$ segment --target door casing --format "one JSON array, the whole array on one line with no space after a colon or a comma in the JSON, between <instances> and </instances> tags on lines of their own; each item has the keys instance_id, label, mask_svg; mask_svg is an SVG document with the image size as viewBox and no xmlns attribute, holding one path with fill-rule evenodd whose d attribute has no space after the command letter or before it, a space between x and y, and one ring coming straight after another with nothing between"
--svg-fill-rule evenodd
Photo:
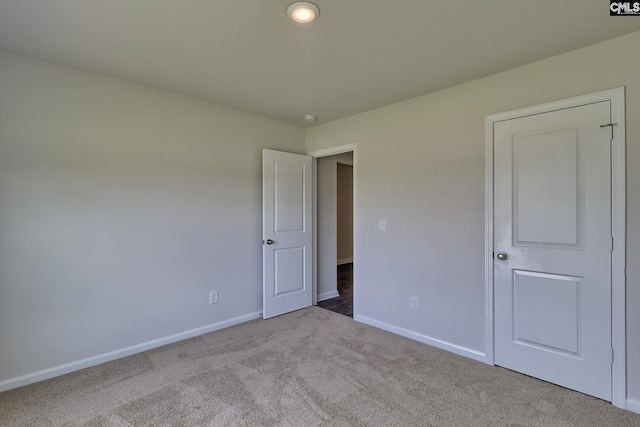
<instances>
[{"instance_id":1,"label":"door casing","mask_svg":"<svg viewBox=\"0 0 640 427\"><path fill-rule=\"evenodd\" d=\"M493 273L494 229L494 152L493 145L494 135L493 131L495 123L506 120L564 109L597 102L611 101L611 114L610 121L612 125L611 174L612 191L611 210L613 243L612 260L612 345L614 352L614 359L612 365L612 404L623 409L627 408L626 383L626 290L625 270L626 266L625 242L626 232L626 219L625 126L625 96L624 87L612 89L543 104L491 115L485 117L485 357L485 363L493 365L495 361L494 348L494 277Z\"/></svg>"}]
</instances>

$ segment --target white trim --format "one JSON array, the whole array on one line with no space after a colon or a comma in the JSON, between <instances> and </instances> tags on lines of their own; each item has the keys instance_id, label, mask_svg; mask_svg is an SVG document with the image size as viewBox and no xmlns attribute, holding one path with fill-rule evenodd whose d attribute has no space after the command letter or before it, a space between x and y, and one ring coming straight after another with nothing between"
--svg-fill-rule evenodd
<instances>
[{"instance_id":1,"label":"white trim","mask_svg":"<svg viewBox=\"0 0 640 427\"><path fill-rule=\"evenodd\" d=\"M612 123L618 123L613 128L613 136L611 157L612 167L612 235L614 239L614 246L612 254L612 347L615 352L615 358L612 367L612 403L616 406L626 409L627 397L626 338L626 152L625 89L621 87L611 91L611 117Z\"/></svg>"},{"instance_id":2,"label":"white trim","mask_svg":"<svg viewBox=\"0 0 640 427\"><path fill-rule=\"evenodd\" d=\"M316 150L307 153L307 155L316 158L325 157L344 153L349 152L355 152L357 148L356 142L351 144L347 144L339 146Z\"/></svg>"},{"instance_id":3,"label":"white trim","mask_svg":"<svg viewBox=\"0 0 640 427\"><path fill-rule=\"evenodd\" d=\"M262 312L256 312L213 324L193 329L120 349L42 370L5 380L0 382L0 392L42 381L75 371L118 359L190 338L219 330L262 317Z\"/></svg>"},{"instance_id":4,"label":"white trim","mask_svg":"<svg viewBox=\"0 0 640 427\"><path fill-rule=\"evenodd\" d=\"M318 236L317 229L317 209L318 205L317 178L317 158L313 157L312 160L312 305L315 306L320 300L318 294L318 283L317 279L318 275L318 255L317 240Z\"/></svg>"},{"instance_id":5,"label":"white trim","mask_svg":"<svg viewBox=\"0 0 640 427\"><path fill-rule=\"evenodd\" d=\"M337 263L337 265L341 265L346 264L353 263L353 258L349 258L349 259L338 260Z\"/></svg>"},{"instance_id":6,"label":"white trim","mask_svg":"<svg viewBox=\"0 0 640 427\"><path fill-rule=\"evenodd\" d=\"M640 400L631 399L627 399L626 408L628 410L640 414Z\"/></svg>"},{"instance_id":7,"label":"white trim","mask_svg":"<svg viewBox=\"0 0 640 427\"><path fill-rule=\"evenodd\" d=\"M485 351L487 355L485 363L494 364L494 340L493 249L493 138L493 128L495 123L516 118L603 101L611 101L611 121L618 124L614 127L611 156L612 172L612 234L614 238L614 249L612 253L612 347L616 353L612 368L612 405L628 409L630 404L626 397L626 290L625 280L626 256L625 251L626 221L625 217L626 207L625 137L626 133L625 118L625 87L613 89L492 115L485 117Z\"/></svg>"},{"instance_id":8,"label":"white trim","mask_svg":"<svg viewBox=\"0 0 640 427\"><path fill-rule=\"evenodd\" d=\"M358 266L359 265L358 258L358 202L357 194L358 170L358 158L357 143L354 143L308 152L306 153L315 159L348 152L353 152L353 218L354 222L353 227L353 261L354 265L353 272L353 311L354 319L357 315L359 306L359 288L358 283L359 279ZM313 283L317 290L317 269L314 269ZM313 251L317 254L317 236L314 236L314 244ZM314 193L317 193L317 183L314 183ZM314 228L317 221L317 216L314 216Z\"/></svg>"},{"instance_id":9,"label":"white trim","mask_svg":"<svg viewBox=\"0 0 640 427\"><path fill-rule=\"evenodd\" d=\"M317 296L317 302L325 301L326 300L337 297L339 296L339 292L336 290L332 291L326 292Z\"/></svg>"},{"instance_id":10,"label":"white trim","mask_svg":"<svg viewBox=\"0 0 640 427\"><path fill-rule=\"evenodd\" d=\"M354 316L354 320L401 336L415 340L419 342L463 356L472 359L483 362L485 361L486 357L484 353L462 346L454 344L422 334L400 327L399 327L364 316L358 315L360 316Z\"/></svg>"},{"instance_id":11,"label":"white trim","mask_svg":"<svg viewBox=\"0 0 640 427\"><path fill-rule=\"evenodd\" d=\"M493 272L493 250L494 242L493 219L493 201L494 201L493 188L493 122L489 117L485 117L485 258L485 348L485 363L495 365L494 344L494 319Z\"/></svg>"}]
</instances>

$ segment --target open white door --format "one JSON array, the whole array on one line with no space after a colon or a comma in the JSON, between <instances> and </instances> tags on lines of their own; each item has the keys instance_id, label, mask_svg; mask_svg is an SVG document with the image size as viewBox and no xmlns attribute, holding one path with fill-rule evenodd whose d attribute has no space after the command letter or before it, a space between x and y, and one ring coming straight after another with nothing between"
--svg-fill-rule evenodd
<instances>
[{"instance_id":1,"label":"open white door","mask_svg":"<svg viewBox=\"0 0 640 427\"><path fill-rule=\"evenodd\" d=\"M268 318L307 307L312 306L312 159L308 156L263 149L263 318Z\"/></svg>"}]
</instances>

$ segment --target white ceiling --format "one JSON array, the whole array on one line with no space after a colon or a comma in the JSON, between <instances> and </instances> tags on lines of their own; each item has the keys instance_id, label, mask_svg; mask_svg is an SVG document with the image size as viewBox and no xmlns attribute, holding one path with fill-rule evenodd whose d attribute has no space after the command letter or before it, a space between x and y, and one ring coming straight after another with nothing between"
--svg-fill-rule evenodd
<instances>
[{"instance_id":1,"label":"white ceiling","mask_svg":"<svg viewBox=\"0 0 640 427\"><path fill-rule=\"evenodd\" d=\"M305 26L291 21L284 13L291 0L0 0L0 48L110 76L180 93L288 123L304 126L303 114L316 114L323 123L444 88L639 30L640 17L611 17L605 0L468 0L464 1L424 0L315 0L322 12L318 20Z\"/></svg>"}]
</instances>

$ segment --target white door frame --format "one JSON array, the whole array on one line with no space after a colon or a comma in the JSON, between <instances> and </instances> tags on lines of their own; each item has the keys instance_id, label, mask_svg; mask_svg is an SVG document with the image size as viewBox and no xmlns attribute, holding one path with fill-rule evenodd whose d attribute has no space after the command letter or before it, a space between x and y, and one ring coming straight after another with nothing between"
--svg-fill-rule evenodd
<instances>
[{"instance_id":1,"label":"white door frame","mask_svg":"<svg viewBox=\"0 0 640 427\"><path fill-rule=\"evenodd\" d=\"M357 168L358 160L356 143L344 145L308 152L307 155L313 157L313 261L313 305L317 305L317 281L318 273L317 256L318 252L317 223L317 159L323 157L350 152L353 152L353 267L353 316L354 320L358 320L358 280L359 276L358 271L358 224L357 183Z\"/></svg>"},{"instance_id":2,"label":"white door frame","mask_svg":"<svg viewBox=\"0 0 640 427\"><path fill-rule=\"evenodd\" d=\"M626 208L625 137L626 133L625 120L625 95L624 86L613 89L492 115L485 116L485 362L493 365L495 361L494 348L494 279L493 275L494 227L494 166L493 129L496 122L604 101L611 101L611 123L617 124L611 128L613 137L611 155L612 192L611 211L613 243L612 260L612 346L615 355L612 365L612 405L627 409L626 380L626 281L625 277L626 259L625 251L626 223Z\"/></svg>"}]
</instances>

